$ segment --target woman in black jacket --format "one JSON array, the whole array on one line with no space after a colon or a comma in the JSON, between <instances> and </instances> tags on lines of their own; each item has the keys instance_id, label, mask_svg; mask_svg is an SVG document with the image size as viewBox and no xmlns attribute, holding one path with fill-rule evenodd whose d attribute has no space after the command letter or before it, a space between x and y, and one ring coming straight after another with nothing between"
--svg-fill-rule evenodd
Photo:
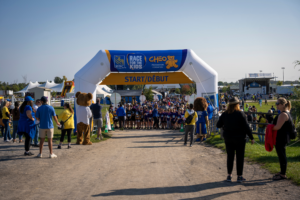
<instances>
[{"instance_id":1,"label":"woman in black jacket","mask_svg":"<svg viewBox=\"0 0 300 200\"><path fill-rule=\"evenodd\" d=\"M235 97L229 100L229 104L227 110L222 114L217 123L217 128L223 128L227 155L227 167L228 173L227 182L231 182L232 177L232 173L234 161L235 151L236 153L237 173L238 177L236 181L241 182L247 180L242 177L243 172L244 158L246 140L246 133L251 140L252 145L254 142L252 132L247 122L246 115L240 111L239 102L238 98Z\"/></svg>"}]
</instances>

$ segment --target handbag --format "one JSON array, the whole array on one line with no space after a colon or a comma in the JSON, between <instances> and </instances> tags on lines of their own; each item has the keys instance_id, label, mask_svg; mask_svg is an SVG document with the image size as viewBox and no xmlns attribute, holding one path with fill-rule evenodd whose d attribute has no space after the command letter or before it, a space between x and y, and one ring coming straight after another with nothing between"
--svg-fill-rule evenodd
<instances>
[{"instance_id":1,"label":"handbag","mask_svg":"<svg viewBox=\"0 0 300 200\"><path fill-rule=\"evenodd\" d=\"M63 130L64 128L64 123L68 121L73 115L71 115L67 120L63 122L62 120L60 123L61 126L57 128L60 130Z\"/></svg>"}]
</instances>

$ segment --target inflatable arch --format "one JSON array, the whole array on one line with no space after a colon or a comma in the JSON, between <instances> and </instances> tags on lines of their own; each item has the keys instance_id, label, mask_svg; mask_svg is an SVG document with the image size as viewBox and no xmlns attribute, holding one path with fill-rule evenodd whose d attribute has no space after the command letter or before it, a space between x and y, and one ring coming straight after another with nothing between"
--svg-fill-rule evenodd
<instances>
[{"instance_id":1,"label":"inflatable arch","mask_svg":"<svg viewBox=\"0 0 300 200\"><path fill-rule=\"evenodd\" d=\"M87 93L92 93L95 101L96 95L96 89L98 84L111 85L120 85L149 84L160 84L183 83L192 83L191 78L196 84L197 92L197 96L202 97L206 97L212 100L214 106L218 107L218 89L217 85L218 81L218 73L200 58L191 49L182 49L180 50L164 50L142 51L133 51L101 50L81 69L75 74L75 93L79 91Z\"/></svg>"}]
</instances>

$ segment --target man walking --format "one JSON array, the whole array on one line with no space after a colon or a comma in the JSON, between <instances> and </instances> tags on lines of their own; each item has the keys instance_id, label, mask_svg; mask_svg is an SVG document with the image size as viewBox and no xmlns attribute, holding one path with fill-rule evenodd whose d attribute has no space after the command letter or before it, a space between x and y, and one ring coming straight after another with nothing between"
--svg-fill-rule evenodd
<instances>
[{"instance_id":1,"label":"man walking","mask_svg":"<svg viewBox=\"0 0 300 200\"><path fill-rule=\"evenodd\" d=\"M93 115L94 121L93 119L94 125L95 126L97 126L97 138L95 139L99 140L101 139L102 141L103 137L101 131L101 129L103 125L102 112L101 114L102 108L102 106L100 104L100 98L97 98L96 100L96 104L92 104L90 107L91 110Z\"/></svg>"},{"instance_id":2,"label":"man walking","mask_svg":"<svg viewBox=\"0 0 300 200\"><path fill-rule=\"evenodd\" d=\"M39 147L38 142L39 132L39 128L40 126L38 121L36 121L36 133L34 139L34 144L33 141L32 137L31 139L31 146L38 147ZM38 109L41 105L41 100L39 99L37 99L34 106L33 107L35 111L36 113Z\"/></svg>"},{"instance_id":3,"label":"man walking","mask_svg":"<svg viewBox=\"0 0 300 200\"><path fill-rule=\"evenodd\" d=\"M48 138L48 144L50 153L49 157L51 158L55 158L58 156L54 154L52 150L52 140L54 132L54 128L52 118L53 117L57 125L60 126L60 124L57 119L54 108L51 106L47 104L48 100L47 97L43 96L41 99L42 104L38 109L36 113L36 119L40 121L40 147L40 153L36 156L39 158L43 157L42 156L43 145L45 140L46 134Z\"/></svg>"}]
</instances>

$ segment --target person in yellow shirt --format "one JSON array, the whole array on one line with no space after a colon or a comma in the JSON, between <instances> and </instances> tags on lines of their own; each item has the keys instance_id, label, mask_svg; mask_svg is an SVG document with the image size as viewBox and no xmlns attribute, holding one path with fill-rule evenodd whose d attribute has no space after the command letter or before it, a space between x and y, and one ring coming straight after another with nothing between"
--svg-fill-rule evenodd
<instances>
[{"instance_id":1,"label":"person in yellow shirt","mask_svg":"<svg viewBox=\"0 0 300 200\"><path fill-rule=\"evenodd\" d=\"M111 108L109 111L109 116L111 125L114 125L114 122L113 117L114 119Z\"/></svg>"},{"instance_id":2,"label":"person in yellow shirt","mask_svg":"<svg viewBox=\"0 0 300 200\"><path fill-rule=\"evenodd\" d=\"M9 102L5 100L3 104L4 105L2 109L2 121L4 125L5 130L4 133L4 141L7 142L11 141L12 140L10 132L9 122L10 118L10 113L8 108L9 104Z\"/></svg>"},{"instance_id":3,"label":"person in yellow shirt","mask_svg":"<svg viewBox=\"0 0 300 200\"><path fill-rule=\"evenodd\" d=\"M190 133L190 147L192 147L193 142L193 138L195 130L195 125L198 119L198 115L197 114L193 109L193 104L189 104L189 106L185 113L184 118L186 119L185 122L186 122L185 131L184 145L188 145L187 144L188 133ZM188 123L189 118L190 116L192 117L191 121Z\"/></svg>"},{"instance_id":4,"label":"person in yellow shirt","mask_svg":"<svg viewBox=\"0 0 300 200\"><path fill-rule=\"evenodd\" d=\"M64 110L58 117L63 123L64 121L64 128L61 132L60 144L58 145L58 149L61 149L62 144L64 140L65 135L67 132L68 140L68 149L71 148L71 135L72 131L74 128L74 112L72 108L69 103L65 103L64 106Z\"/></svg>"}]
</instances>

